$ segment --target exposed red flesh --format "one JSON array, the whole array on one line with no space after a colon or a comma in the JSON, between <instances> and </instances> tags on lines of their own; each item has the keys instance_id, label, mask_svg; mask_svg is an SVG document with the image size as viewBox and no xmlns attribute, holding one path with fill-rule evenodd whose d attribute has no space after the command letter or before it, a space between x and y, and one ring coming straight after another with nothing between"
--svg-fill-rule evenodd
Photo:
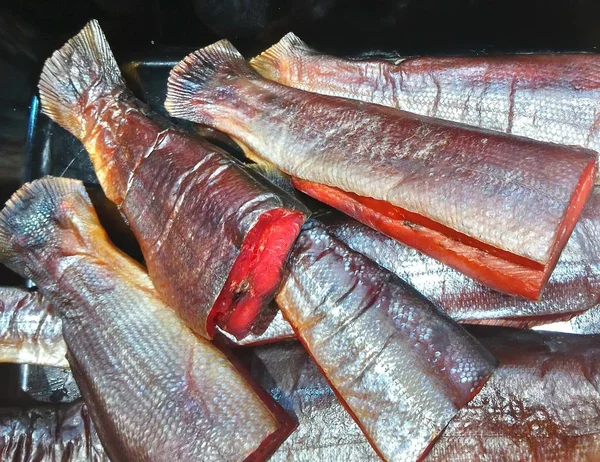
<instances>
[{"instance_id":1,"label":"exposed red flesh","mask_svg":"<svg viewBox=\"0 0 600 462\"><path fill-rule=\"evenodd\" d=\"M564 245L568 239L592 190L596 173L596 163L590 162L572 196L565 216L558 231L550 260L546 265L525 258L490 246L480 241L464 235L431 220L380 200L362 196L333 187L297 178L292 179L294 186L303 192L337 209L407 245L416 249L499 291L522 296L534 300L538 299L542 289L553 269Z\"/></svg>"},{"instance_id":2,"label":"exposed red flesh","mask_svg":"<svg viewBox=\"0 0 600 462\"><path fill-rule=\"evenodd\" d=\"M238 338L247 334L266 299L274 293L281 278L285 261L304 221L304 216L299 212L292 212L288 209L278 208L263 214L247 235L226 282L207 320L207 328L209 335L213 336L217 325Z\"/></svg>"}]
</instances>

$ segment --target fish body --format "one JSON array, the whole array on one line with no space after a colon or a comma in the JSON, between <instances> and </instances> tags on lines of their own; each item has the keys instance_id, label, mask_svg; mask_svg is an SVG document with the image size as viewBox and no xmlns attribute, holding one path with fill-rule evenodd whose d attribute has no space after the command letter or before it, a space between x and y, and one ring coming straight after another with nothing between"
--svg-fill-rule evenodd
<instances>
[{"instance_id":1,"label":"fish body","mask_svg":"<svg viewBox=\"0 0 600 462\"><path fill-rule=\"evenodd\" d=\"M495 366L495 361L466 331L439 312L429 303L395 277L333 238L317 221L311 221L302 231L289 261L289 275L276 297L276 302L303 344L380 456L387 461L418 460L425 454L451 418L477 393Z\"/></svg>"},{"instance_id":2,"label":"fish body","mask_svg":"<svg viewBox=\"0 0 600 462\"><path fill-rule=\"evenodd\" d=\"M305 218L305 209L288 195L259 181L243 166L221 150L201 139L177 129L174 125L154 114L126 88L108 44L97 22L93 21L46 62L39 83L42 111L78 138L88 151L100 183L108 198L119 206L138 240L152 281L161 295L198 334L211 338L217 325L240 337L246 333L263 305L271 299L282 275L284 262Z\"/></svg>"},{"instance_id":3,"label":"fish body","mask_svg":"<svg viewBox=\"0 0 600 462\"><path fill-rule=\"evenodd\" d=\"M63 336L68 349L68 359L101 441L111 461L221 460L227 461L260 459L271 452L294 426L275 403L261 400L255 390L219 350L208 341L195 335L168 305L164 304L141 266L110 243L80 182L66 179L46 178L26 185L14 194L0 214L0 261L22 276L33 280L61 317Z\"/></svg>"},{"instance_id":4,"label":"fish body","mask_svg":"<svg viewBox=\"0 0 600 462\"><path fill-rule=\"evenodd\" d=\"M0 460L7 462L109 462L110 460L101 444L87 410L81 399L73 403L26 408L0 408Z\"/></svg>"},{"instance_id":5,"label":"fish body","mask_svg":"<svg viewBox=\"0 0 600 462\"><path fill-rule=\"evenodd\" d=\"M500 366L482 390L456 417L448 426L426 460L431 461L516 461L539 462L594 461L600 459L600 360L599 337L482 327L469 329L500 361Z\"/></svg>"},{"instance_id":6,"label":"fish body","mask_svg":"<svg viewBox=\"0 0 600 462\"><path fill-rule=\"evenodd\" d=\"M251 61L252 66L263 76L286 85L317 93L360 100L396 108L414 113L558 144L580 146L600 152L600 119L597 108L600 103L600 57L596 54L533 54L459 57L427 57L399 58L395 60L361 59L346 59L326 55L312 49L293 33L289 33L279 42Z\"/></svg>"},{"instance_id":7,"label":"fish body","mask_svg":"<svg viewBox=\"0 0 600 462\"><path fill-rule=\"evenodd\" d=\"M293 177L295 187L306 193L498 290L537 299L589 196L597 169L595 153L581 148L559 146L429 118L373 104L307 92L266 80L254 72L228 41L222 41L190 54L171 71L165 105L170 114L213 127L229 134L246 147L247 153L254 153Z\"/></svg>"},{"instance_id":8,"label":"fish body","mask_svg":"<svg viewBox=\"0 0 600 462\"><path fill-rule=\"evenodd\" d=\"M50 304L45 303L41 293L15 287L0 287L0 362L15 363L24 363L60 367L69 367L66 358L66 347L62 335L62 325L59 317Z\"/></svg>"}]
</instances>

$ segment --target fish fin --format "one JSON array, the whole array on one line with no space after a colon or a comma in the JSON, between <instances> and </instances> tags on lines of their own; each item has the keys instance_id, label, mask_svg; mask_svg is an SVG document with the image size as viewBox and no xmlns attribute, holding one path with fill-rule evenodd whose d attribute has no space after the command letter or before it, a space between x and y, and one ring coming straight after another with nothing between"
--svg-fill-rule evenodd
<instances>
[{"instance_id":1,"label":"fish fin","mask_svg":"<svg viewBox=\"0 0 600 462\"><path fill-rule=\"evenodd\" d=\"M165 107L171 116L183 118L201 124L211 125L209 118L195 107L199 103L210 102L220 99L217 89L222 89L238 78L258 78L258 76L252 69L244 58L228 40L221 40L213 44L189 54L171 70L168 81Z\"/></svg>"},{"instance_id":2,"label":"fish fin","mask_svg":"<svg viewBox=\"0 0 600 462\"><path fill-rule=\"evenodd\" d=\"M252 170L258 173L272 183L291 195L296 196L298 191L293 188L291 178L273 165L265 163L255 163L247 166Z\"/></svg>"},{"instance_id":3,"label":"fish fin","mask_svg":"<svg viewBox=\"0 0 600 462\"><path fill-rule=\"evenodd\" d=\"M13 252L23 247L34 248L42 247L52 238L50 230L55 222L63 199L78 196L87 197L82 181L64 178L46 177L45 178L27 183L14 193L0 212L0 261L4 261L5 257L10 257Z\"/></svg>"},{"instance_id":4,"label":"fish fin","mask_svg":"<svg viewBox=\"0 0 600 462\"><path fill-rule=\"evenodd\" d=\"M38 86L42 108L42 112L76 136L78 136L83 127L83 119L77 116L84 110L87 102L115 92L115 88L126 88L121 73L99 24L96 20L92 20L76 35L67 42L63 47L56 51L45 62Z\"/></svg>"},{"instance_id":5,"label":"fish fin","mask_svg":"<svg viewBox=\"0 0 600 462\"><path fill-rule=\"evenodd\" d=\"M289 32L278 42L257 56L250 60L250 65L263 77L273 80L278 81L281 70L287 66L286 61L299 57L318 54L315 50L311 49L308 45L292 32Z\"/></svg>"}]
</instances>

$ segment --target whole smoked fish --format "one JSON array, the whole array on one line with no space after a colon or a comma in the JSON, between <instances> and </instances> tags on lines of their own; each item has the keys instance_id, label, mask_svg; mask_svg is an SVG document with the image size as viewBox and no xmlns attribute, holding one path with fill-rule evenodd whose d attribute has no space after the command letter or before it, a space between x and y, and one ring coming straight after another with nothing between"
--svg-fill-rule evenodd
<instances>
[{"instance_id":1,"label":"whole smoked fish","mask_svg":"<svg viewBox=\"0 0 600 462\"><path fill-rule=\"evenodd\" d=\"M304 225L289 261L289 274L276 297L276 302L303 344L380 456L387 461L409 461L420 460L450 420L482 387L495 365L495 359L457 324L446 317L413 290L389 273L335 239L315 220Z\"/></svg>"},{"instance_id":2,"label":"whole smoked fish","mask_svg":"<svg viewBox=\"0 0 600 462\"><path fill-rule=\"evenodd\" d=\"M51 305L45 302L40 292L32 292L25 289L14 287L0 287L0 362L15 363L24 363L65 368L69 367L66 357L67 350L62 335L62 326L60 318Z\"/></svg>"},{"instance_id":3,"label":"whole smoked fish","mask_svg":"<svg viewBox=\"0 0 600 462\"><path fill-rule=\"evenodd\" d=\"M240 164L223 151L201 139L186 133L154 114L127 89L108 44L97 22L92 20L86 27L46 61L39 83L42 111L81 141L89 153L100 183L108 198L117 204L127 219L139 243L151 278L157 290L168 304L176 309L188 326L201 335L212 338L217 324L236 336L244 336L264 303L269 301L280 282L286 258L305 218L305 210L297 201L265 183L261 183Z\"/></svg>"},{"instance_id":4,"label":"whole smoked fish","mask_svg":"<svg viewBox=\"0 0 600 462\"><path fill-rule=\"evenodd\" d=\"M267 80L255 73L229 41L221 41L189 55L171 71L165 105L170 114L224 131L244 145L248 155L253 153L292 176L298 189L409 245L497 290L533 299L537 299L589 196L597 170L595 153L579 148L560 146L454 124L358 101L306 92Z\"/></svg>"},{"instance_id":5,"label":"whole smoked fish","mask_svg":"<svg viewBox=\"0 0 600 462\"><path fill-rule=\"evenodd\" d=\"M0 460L7 462L109 462L110 460L101 444L86 407L81 399L72 403L25 408L0 408Z\"/></svg>"},{"instance_id":6,"label":"whole smoked fish","mask_svg":"<svg viewBox=\"0 0 600 462\"><path fill-rule=\"evenodd\" d=\"M0 261L24 277L32 279L46 298L56 307L61 318L70 365L106 452L113 461L234 460L261 460L273 450L294 429L289 417L272 401L256 393L263 393L247 382L221 352L208 341L193 334L173 310L161 301L148 276L138 264L113 246L107 238L81 182L73 180L46 178L26 185L14 194L0 214Z\"/></svg>"},{"instance_id":7,"label":"whole smoked fish","mask_svg":"<svg viewBox=\"0 0 600 462\"><path fill-rule=\"evenodd\" d=\"M251 65L263 76L289 86L317 93L360 100L396 108L410 112L558 144L580 146L600 152L600 116L596 108L600 105L600 57L596 54L532 54L460 57L420 57L391 60L369 59L346 59L325 55L312 49L293 33L289 33L279 42L251 61ZM595 183L600 182L599 174Z\"/></svg>"}]
</instances>

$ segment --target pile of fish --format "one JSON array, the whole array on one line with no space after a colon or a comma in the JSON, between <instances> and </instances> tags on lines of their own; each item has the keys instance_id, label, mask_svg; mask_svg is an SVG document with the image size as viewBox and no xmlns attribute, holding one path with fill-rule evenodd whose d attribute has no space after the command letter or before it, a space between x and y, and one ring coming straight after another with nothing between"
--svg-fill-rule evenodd
<instances>
[{"instance_id":1,"label":"pile of fish","mask_svg":"<svg viewBox=\"0 0 600 462\"><path fill-rule=\"evenodd\" d=\"M141 247L143 266L115 246L109 239L81 181L47 176L22 186L0 211L0 262L35 284L35 289L0 287L0 361L70 368L82 396L78 402L45 407L0 409L0 456L1 460L226 461L420 461L545 461L600 459L600 196L597 152L600 148L600 56L580 54L381 60L342 59L318 53L292 34L249 62L225 39L186 56L169 74L165 106L169 114L226 134L246 153L246 163L153 111L129 90L97 21L92 21L46 61L38 86L42 111L84 144L106 197L117 206Z\"/></svg>"}]
</instances>

